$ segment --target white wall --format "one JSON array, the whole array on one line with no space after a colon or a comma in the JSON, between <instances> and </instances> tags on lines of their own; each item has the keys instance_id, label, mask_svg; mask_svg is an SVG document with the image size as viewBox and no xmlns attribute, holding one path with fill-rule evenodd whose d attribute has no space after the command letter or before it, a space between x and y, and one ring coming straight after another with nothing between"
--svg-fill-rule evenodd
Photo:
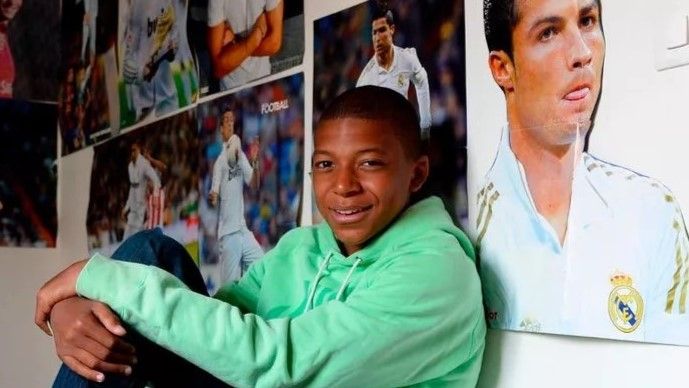
<instances>
[{"instance_id":1,"label":"white wall","mask_svg":"<svg viewBox=\"0 0 689 388\"><path fill-rule=\"evenodd\" d=\"M605 27L609 46L605 85L606 99L601 104L601 127L610 128L610 133L597 133L591 147L626 165L639 162L640 170L661 179L676 192L686 207L689 203L689 179L683 178L680 168L689 157L682 153L684 142L689 140L687 118L682 127L672 126L665 112L687 112L686 103L689 99L689 66L657 75L645 57L651 44L647 33L650 26L647 3L636 0L637 6L618 0L605 3ZM686 373L685 364L689 357L689 348L543 335L490 331L480 387L613 387L681 386L680 376ZM59 364L54 354L51 340L33 325L34 294L37 288L58 270L74 260L86 256L85 214L87 210L92 151L87 149L61 159L59 166L60 179L59 232L57 249L0 249L0 387L49 387ZM476 101L479 95L486 105L468 107L469 121L487 128L484 138L470 137L470 148L486 149L496 144L490 131L505 120L489 106L502 106L502 97L485 70L486 52L482 31L480 1L466 1L467 29L467 69L475 78L475 84L486 88L470 88L467 93L469 101ZM310 113L312 105L312 62L313 20L361 2L305 0L306 47L303 67L290 72L305 71L305 108ZM646 80L650 73L659 80L651 95L635 96L633 90L640 85L632 80ZM630 110L621 112L607 106L609 101L623 99ZM642 119L646 133L628 133L625 129ZM612 75L614 68L627 67L633 76ZM625 138L629 143L622 149L609 140ZM660 99L664 94L675 89L676 99ZM305 147L308 156L312 146L308 135ZM306 128L311 128L311 115L305 115ZM306 193L303 203L310 204L310 193ZM636 48L628 53L625 48ZM490 105L491 98L497 105Z\"/></svg>"},{"instance_id":2,"label":"white wall","mask_svg":"<svg viewBox=\"0 0 689 388\"><path fill-rule=\"evenodd\" d=\"M641 173L657 178L671 188L683 206L684 215L689 214L689 182L685 167L689 161L685 146L689 141L689 66L658 72L655 67L656 36L666 28L680 29L680 11L689 14L689 3L684 0L662 0L651 3L640 0L602 0L604 26L607 44L603 94L589 150L605 160L631 168ZM537 334L490 331L480 387L654 387L686 385L686 362L689 358L689 347L670 346ZM482 1L465 1L467 56L467 102L469 165L469 197L474 198L479 179L490 167L500 135L499 130L506 123L504 97L492 79L487 66L487 49L483 30Z\"/></svg>"}]
</instances>

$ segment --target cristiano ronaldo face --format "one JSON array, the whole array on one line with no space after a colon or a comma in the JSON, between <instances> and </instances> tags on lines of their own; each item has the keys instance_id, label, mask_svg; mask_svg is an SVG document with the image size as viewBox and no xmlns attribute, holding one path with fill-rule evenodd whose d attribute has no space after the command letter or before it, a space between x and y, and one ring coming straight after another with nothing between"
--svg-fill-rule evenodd
<instances>
[{"instance_id":1,"label":"cristiano ronaldo face","mask_svg":"<svg viewBox=\"0 0 689 388\"><path fill-rule=\"evenodd\" d=\"M221 134L223 142L227 142L234 133L234 125L235 119L233 111L227 111L222 115L221 128Z\"/></svg>"},{"instance_id":2,"label":"cristiano ronaldo face","mask_svg":"<svg viewBox=\"0 0 689 388\"><path fill-rule=\"evenodd\" d=\"M571 144L588 129L593 111L600 94L605 45L601 24L599 4L594 0L517 0L517 22L512 32L512 59L503 51L490 53L490 66L497 83L502 87L506 94L508 117L511 129L526 131L540 143L554 146Z\"/></svg>"},{"instance_id":3,"label":"cristiano ronaldo face","mask_svg":"<svg viewBox=\"0 0 689 388\"><path fill-rule=\"evenodd\" d=\"M385 18L377 18L372 23L372 40L376 56L380 58L388 54L392 50L394 30L394 26L389 25Z\"/></svg>"},{"instance_id":4,"label":"cristiano ronaldo face","mask_svg":"<svg viewBox=\"0 0 689 388\"><path fill-rule=\"evenodd\" d=\"M389 225L404 209L409 201L410 194L420 189L428 174L428 156L422 156L415 160L407 155L394 127L389 122L354 118L343 118L322 121L315 132L312 170L314 194L319 211L331 228L336 238L343 246L346 254L350 255L360 250L376 235Z\"/></svg>"}]
</instances>

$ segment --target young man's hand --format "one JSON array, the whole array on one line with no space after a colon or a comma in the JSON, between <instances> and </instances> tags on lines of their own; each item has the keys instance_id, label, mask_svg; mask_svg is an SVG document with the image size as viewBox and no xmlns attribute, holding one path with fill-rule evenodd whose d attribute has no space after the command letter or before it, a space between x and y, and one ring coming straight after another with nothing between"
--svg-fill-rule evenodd
<instances>
[{"instance_id":1,"label":"young man's hand","mask_svg":"<svg viewBox=\"0 0 689 388\"><path fill-rule=\"evenodd\" d=\"M70 369L88 380L102 382L105 377L104 373L110 373L130 375L132 371L132 365L136 363L135 348L120 338L126 333L118 318L105 304L78 297L72 297L59 302L54 306L50 315L57 355Z\"/></svg>"},{"instance_id":2,"label":"young man's hand","mask_svg":"<svg viewBox=\"0 0 689 388\"><path fill-rule=\"evenodd\" d=\"M47 334L51 335L51 331L48 325L51 310L55 304L63 300L77 295L76 290L76 284L78 276L88 260L82 260L74 263L45 283L39 290L36 296L35 319L35 323Z\"/></svg>"}]
</instances>

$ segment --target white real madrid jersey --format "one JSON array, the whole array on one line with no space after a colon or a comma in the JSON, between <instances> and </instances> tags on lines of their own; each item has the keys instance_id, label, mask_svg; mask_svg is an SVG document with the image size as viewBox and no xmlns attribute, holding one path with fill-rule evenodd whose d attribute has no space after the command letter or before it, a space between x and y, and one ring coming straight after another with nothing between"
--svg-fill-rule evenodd
<instances>
[{"instance_id":1,"label":"white real madrid jersey","mask_svg":"<svg viewBox=\"0 0 689 388\"><path fill-rule=\"evenodd\" d=\"M509 130L504 130L497 156L477 196L477 214L472 215L473 236L479 248L480 268L489 323L495 328L667 343L689 344L689 312L687 308L687 288L689 280L689 262L687 234L679 207L669 190L654 180L631 171L599 160L585 153L575 169L567 233L562 246L554 229L537 211L527 186L525 172L509 146Z\"/></svg>"},{"instance_id":2,"label":"white real madrid jersey","mask_svg":"<svg viewBox=\"0 0 689 388\"><path fill-rule=\"evenodd\" d=\"M410 81L415 85L419 107L419 112L420 124L422 128L427 128L431 126L430 97L429 86L426 72L419 60L415 48L401 48L393 45L393 62L388 70L378 64L377 59L375 55L371 58L361 73L356 85L358 87L368 85L381 86L395 91L407 98L409 89Z\"/></svg>"},{"instance_id":3,"label":"white real madrid jersey","mask_svg":"<svg viewBox=\"0 0 689 388\"><path fill-rule=\"evenodd\" d=\"M254 171L251 165L243 151L239 150L237 159L233 161L231 160L228 149L228 143L224 143L222 151L214 163L211 188L211 191L219 194L219 213L218 230L217 234L218 238L242 229L246 229L246 223L244 215L244 184L248 185L251 181Z\"/></svg>"},{"instance_id":4,"label":"white real madrid jersey","mask_svg":"<svg viewBox=\"0 0 689 388\"><path fill-rule=\"evenodd\" d=\"M216 26L223 22L227 23L235 35L240 36L244 36L249 34L259 16L266 11L272 11L279 5L281 0L209 0L208 7L208 26ZM220 81L222 91L240 86L250 81L269 75L271 70L269 58L267 55L260 57L249 57L242 62L236 69L224 76Z\"/></svg>"}]
</instances>

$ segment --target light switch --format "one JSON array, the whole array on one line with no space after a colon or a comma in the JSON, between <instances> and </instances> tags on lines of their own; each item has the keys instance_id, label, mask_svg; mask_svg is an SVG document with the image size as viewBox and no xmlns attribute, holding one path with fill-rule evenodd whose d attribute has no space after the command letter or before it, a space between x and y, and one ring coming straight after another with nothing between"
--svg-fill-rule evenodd
<instances>
[{"instance_id":1,"label":"light switch","mask_svg":"<svg viewBox=\"0 0 689 388\"><path fill-rule=\"evenodd\" d=\"M658 71L666 70L676 68L682 66L689 65L689 9L684 6L681 11L677 9L672 12L665 12L657 20L655 46L655 66Z\"/></svg>"}]
</instances>

